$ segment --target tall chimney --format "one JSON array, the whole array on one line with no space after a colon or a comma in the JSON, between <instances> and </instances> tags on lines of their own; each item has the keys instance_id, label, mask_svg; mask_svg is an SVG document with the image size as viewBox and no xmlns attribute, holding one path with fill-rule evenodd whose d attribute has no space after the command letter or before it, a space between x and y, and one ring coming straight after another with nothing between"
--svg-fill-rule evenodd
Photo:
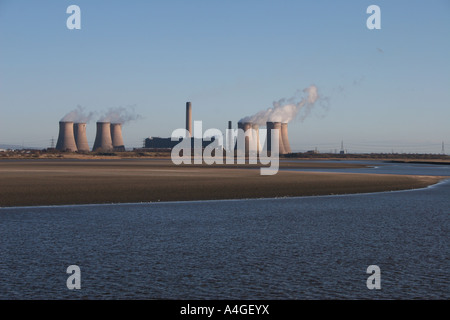
<instances>
[{"instance_id":1,"label":"tall chimney","mask_svg":"<svg viewBox=\"0 0 450 320\"><path fill-rule=\"evenodd\" d=\"M111 123L110 132L111 130L111 135L113 150L116 151L125 151L125 149L122 134L122 124L120 123Z\"/></svg>"},{"instance_id":2,"label":"tall chimney","mask_svg":"<svg viewBox=\"0 0 450 320\"><path fill-rule=\"evenodd\" d=\"M232 129L232 121L228 121L228 128L229 130L226 139L226 151L228 152L232 152L234 149L234 144L233 135L231 131Z\"/></svg>"},{"instance_id":3,"label":"tall chimney","mask_svg":"<svg viewBox=\"0 0 450 320\"><path fill-rule=\"evenodd\" d=\"M288 137L288 123L282 123L281 126L281 135L283 143L284 149L285 149L285 153L292 153Z\"/></svg>"},{"instance_id":4,"label":"tall chimney","mask_svg":"<svg viewBox=\"0 0 450 320\"><path fill-rule=\"evenodd\" d=\"M78 151L75 140L74 135L74 129L73 122L69 122L61 121L59 123L59 134L57 143L56 148L57 150L66 151L66 150L76 152L74 151Z\"/></svg>"},{"instance_id":5,"label":"tall chimney","mask_svg":"<svg viewBox=\"0 0 450 320\"><path fill-rule=\"evenodd\" d=\"M96 136L94 144L92 151L98 151L96 150L107 151L112 151L113 149L111 135L110 126L110 122L97 122L97 129Z\"/></svg>"},{"instance_id":6,"label":"tall chimney","mask_svg":"<svg viewBox=\"0 0 450 320\"><path fill-rule=\"evenodd\" d=\"M271 130L274 129L274 123L272 122L266 122L267 133L266 140L266 146L267 152L270 152L272 148L271 145Z\"/></svg>"},{"instance_id":7,"label":"tall chimney","mask_svg":"<svg viewBox=\"0 0 450 320\"><path fill-rule=\"evenodd\" d=\"M89 152L90 150L87 139L86 132L86 123L74 123L74 128L73 126L75 140L77 147L78 151L85 152Z\"/></svg>"},{"instance_id":8,"label":"tall chimney","mask_svg":"<svg viewBox=\"0 0 450 320\"><path fill-rule=\"evenodd\" d=\"M192 107L191 102L186 102L186 129L189 133L189 136L192 137Z\"/></svg>"},{"instance_id":9,"label":"tall chimney","mask_svg":"<svg viewBox=\"0 0 450 320\"><path fill-rule=\"evenodd\" d=\"M281 134L281 122L267 122L267 139L266 137L267 145L267 151L272 151L271 148L272 150L271 144L272 146L271 139L271 130L276 129L280 130L279 131L279 154L285 154L286 152L284 147L282 138Z\"/></svg>"}]
</instances>

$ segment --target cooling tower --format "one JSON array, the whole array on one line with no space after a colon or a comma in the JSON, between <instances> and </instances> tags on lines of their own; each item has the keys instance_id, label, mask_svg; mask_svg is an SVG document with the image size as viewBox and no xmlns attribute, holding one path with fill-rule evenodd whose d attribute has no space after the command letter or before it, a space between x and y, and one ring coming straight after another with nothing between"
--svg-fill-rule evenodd
<instances>
[{"instance_id":1,"label":"cooling tower","mask_svg":"<svg viewBox=\"0 0 450 320\"><path fill-rule=\"evenodd\" d=\"M236 138L236 144L234 145L234 149L236 149L236 150L240 147L239 143L240 137L241 139L241 134L239 130L240 129L244 130L244 126L242 122L238 122L237 124L238 130ZM244 149L245 151L245 148Z\"/></svg>"},{"instance_id":2,"label":"cooling tower","mask_svg":"<svg viewBox=\"0 0 450 320\"><path fill-rule=\"evenodd\" d=\"M274 122L274 129L278 129L279 131L279 153L282 154L286 154L286 153L282 138L281 126L281 122Z\"/></svg>"},{"instance_id":3,"label":"cooling tower","mask_svg":"<svg viewBox=\"0 0 450 320\"><path fill-rule=\"evenodd\" d=\"M288 123L282 123L281 126L281 137L282 139L285 152L286 153L292 153L288 137Z\"/></svg>"},{"instance_id":4,"label":"cooling tower","mask_svg":"<svg viewBox=\"0 0 450 320\"><path fill-rule=\"evenodd\" d=\"M256 143L256 150L258 154L260 152L262 148L261 148L259 132L259 125L257 124L253 124L252 127L254 131L253 139Z\"/></svg>"},{"instance_id":5,"label":"cooling tower","mask_svg":"<svg viewBox=\"0 0 450 320\"><path fill-rule=\"evenodd\" d=\"M113 150L116 151L125 151L125 149L122 134L122 124L120 123L111 123L110 132L111 130L111 135Z\"/></svg>"},{"instance_id":6,"label":"cooling tower","mask_svg":"<svg viewBox=\"0 0 450 320\"><path fill-rule=\"evenodd\" d=\"M189 136L192 137L192 107L191 102L186 102L186 129L189 133Z\"/></svg>"},{"instance_id":7,"label":"cooling tower","mask_svg":"<svg viewBox=\"0 0 450 320\"><path fill-rule=\"evenodd\" d=\"M248 155L250 154L248 153L253 153L256 151L254 142L253 131L252 133L253 124L250 122L246 122L244 123L243 124L243 129L245 134L245 154ZM250 130L249 132L247 131Z\"/></svg>"},{"instance_id":8,"label":"cooling tower","mask_svg":"<svg viewBox=\"0 0 450 320\"><path fill-rule=\"evenodd\" d=\"M285 154L286 152L284 147L282 138L281 133L281 122L267 122L267 139L266 137L267 145L267 151L272 151L271 148L271 130L276 129L280 130L279 131L279 154Z\"/></svg>"},{"instance_id":9,"label":"cooling tower","mask_svg":"<svg viewBox=\"0 0 450 320\"><path fill-rule=\"evenodd\" d=\"M88 152L90 151L87 139L86 132L86 123L75 123L73 128L75 140L78 151L84 152Z\"/></svg>"},{"instance_id":10,"label":"cooling tower","mask_svg":"<svg viewBox=\"0 0 450 320\"><path fill-rule=\"evenodd\" d=\"M60 120L59 125L60 126L58 139L56 147L57 150L64 151L69 150L67 151L72 151L74 152L78 150L76 144L74 136L74 126L73 122L69 122L61 121Z\"/></svg>"},{"instance_id":11,"label":"cooling tower","mask_svg":"<svg viewBox=\"0 0 450 320\"><path fill-rule=\"evenodd\" d=\"M96 136L94 144L92 151L99 151L97 150L106 151L111 151L113 150L112 139L111 140L110 122L97 122L97 129Z\"/></svg>"}]
</instances>

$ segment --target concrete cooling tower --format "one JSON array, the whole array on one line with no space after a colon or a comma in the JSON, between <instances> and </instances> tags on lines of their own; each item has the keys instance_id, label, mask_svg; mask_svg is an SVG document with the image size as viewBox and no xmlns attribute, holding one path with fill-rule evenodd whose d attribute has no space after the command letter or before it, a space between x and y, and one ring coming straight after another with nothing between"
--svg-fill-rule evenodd
<instances>
[{"instance_id":1,"label":"concrete cooling tower","mask_svg":"<svg viewBox=\"0 0 450 320\"><path fill-rule=\"evenodd\" d=\"M86 123L75 123L73 128L75 140L78 151L83 152L89 152L90 150L87 139L86 132Z\"/></svg>"},{"instance_id":2,"label":"concrete cooling tower","mask_svg":"<svg viewBox=\"0 0 450 320\"><path fill-rule=\"evenodd\" d=\"M254 132L253 139L255 143L256 141L256 150L258 155L262 148L261 147L259 131L259 125L257 124L252 124L252 127L254 131L253 134Z\"/></svg>"},{"instance_id":3,"label":"concrete cooling tower","mask_svg":"<svg viewBox=\"0 0 450 320\"><path fill-rule=\"evenodd\" d=\"M110 128L113 150L116 151L125 151L125 149L122 134L122 124L120 123L112 123Z\"/></svg>"},{"instance_id":4,"label":"concrete cooling tower","mask_svg":"<svg viewBox=\"0 0 450 320\"><path fill-rule=\"evenodd\" d=\"M286 154L282 138L281 127L281 122L267 122L267 139L266 137L267 145L267 151L272 151L272 149L271 144L272 146L271 139L271 130L276 129L280 130L279 131L279 154Z\"/></svg>"},{"instance_id":5,"label":"concrete cooling tower","mask_svg":"<svg viewBox=\"0 0 450 320\"><path fill-rule=\"evenodd\" d=\"M242 121L237 123L238 131L236 138L236 142L234 146L234 149L238 149L239 145L240 133L239 129L245 130L244 129Z\"/></svg>"},{"instance_id":6,"label":"concrete cooling tower","mask_svg":"<svg viewBox=\"0 0 450 320\"><path fill-rule=\"evenodd\" d=\"M94 144L92 151L106 151L104 152L112 151L113 149L111 134L111 127L110 122L97 122L97 129L96 136Z\"/></svg>"},{"instance_id":7,"label":"concrete cooling tower","mask_svg":"<svg viewBox=\"0 0 450 320\"><path fill-rule=\"evenodd\" d=\"M247 131L252 129L252 123L248 122L244 122L246 123L243 123L243 128L245 136L245 154L248 155L249 155L249 153L255 152L255 148L253 146L253 135L250 130L250 132Z\"/></svg>"},{"instance_id":8,"label":"concrete cooling tower","mask_svg":"<svg viewBox=\"0 0 450 320\"><path fill-rule=\"evenodd\" d=\"M75 140L74 135L74 129L73 122L69 122L61 121L60 120L59 125L60 126L58 140L57 142L56 149L62 151L74 151L72 152L78 151Z\"/></svg>"},{"instance_id":9,"label":"concrete cooling tower","mask_svg":"<svg viewBox=\"0 0 450 320\"><path fill-rule=\"evenodd\" d=\"M285 152L286 153L292 153L288 137L288 123L282 123L281 126L281 137L282 139Z\"/></svg>"},{"instance_id":10,"label":"concrete cooling tower","mask_svg":"<svg viewBox=\"0 0 450 320\"><path fill-rule=\"evenodd\" d=\"M283 143L281 129L281 122L274 122L274 129L278 129L279 131L279 153L282 154L286 154L285 148Z\"/></svg>"}]
</instances>

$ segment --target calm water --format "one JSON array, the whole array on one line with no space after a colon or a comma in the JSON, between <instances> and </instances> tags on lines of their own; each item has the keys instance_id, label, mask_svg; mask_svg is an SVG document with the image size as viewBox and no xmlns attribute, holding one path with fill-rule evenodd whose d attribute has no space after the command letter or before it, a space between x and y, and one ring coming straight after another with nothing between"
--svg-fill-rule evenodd
<instances>
[{"instance_id":1,"label":"calm water","mask_svg":"<svg viewBox=\"0 0 450 320\"><path fill-rule=\"evenodd\" d=\"M329 172L365 173L380 174L389 174L412 175L450 176L450 165L423 164L411 163L392 163L380 161L308 161L306 162L320 163L337 163L360 164L368 165L368 168L328 169L287 169L285 170L304 171ZM294 160L286 162L305 162L301 160Z\"/></svg>"},{"instance_id":2,"label":"calm water","mask_svg":"<svg viewBox=\"0 0 450 320\"><path fill-rule=\"evenodd\" d=\"M298 299L450 299L449 246L450 180L432 187L418 190L359 195L331 196L279 199L108 205L0 209L0 299ZM73 263L81 267L81 290L68 290L66 286L66 268ZM366 288L367 267L374 264L381 268L381 290L370 290Z\"/></svg>"}]
</instances>

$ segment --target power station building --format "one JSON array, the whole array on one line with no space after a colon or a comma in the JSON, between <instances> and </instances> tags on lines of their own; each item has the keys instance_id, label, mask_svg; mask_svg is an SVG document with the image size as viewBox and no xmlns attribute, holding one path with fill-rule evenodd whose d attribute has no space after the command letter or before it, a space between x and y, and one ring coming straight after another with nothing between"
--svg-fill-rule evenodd
<instances>
[{"instance_id":1,"label":"power station building","mask_svg":"<svg viewBox=\"0 0 450 320\"><path fill-rule=\"evenodd\" d=\"M263 148L260 139L259 125L251 122L238 122L237 126L244 131L244 146L246 155L257 155ZM275 129L279 129L279 154L287 154L292 153L288 136L288 124L279 122L267 122L266 125L267 128L266 147L268 151L272 151L271 130ZM166 138L156 137L150 137L145 139L144 146L145 149L161 150L169 150L176 146L180 141L180 139L173 141L170 137ZM186 131L188 135L192 139L191 146L196 146L192 131L192 106L191 102L186 102ZM236 150L237 146L236 141L230 141L232 136L226 136L226 146L223 147L227 150ZM212 142L214 138L210 141L201 140L201 144L204 148ZM228 120L228 129L232 129L232 122ZM247 133L247 131L252 129L251 133ZM237 140L241 139L238 135Z\"/></svg>"},{"instance_id":2,"label":"power station building","mask_svg":"<svg viewBox=\"0 0 450 320\"><path fill-rule=\"evenodd\" d=\"M181 138L177 140L172 141L171 137L166 138L156 137L150 137L145 139L144 144L144 148L149 149L163 150L164 149L171 149L177 145L181 140ZM192 106L191 102L186 102L186 130L189 137L191 137L191 146L197 145L195 143L200 143L204 149L207 146L213 141L215 140L214 137L209 141L207 141L202 139L198 139L193 137L192 128ZM195 141L200 140L202 141Z\"/></svg>"},{"instance_id":3,"label":"power station building","mask_svg":"<svg viewBox=\"0 0 450 320\"><path fill-rule=\"evenodd\" d=\"M69 121L60 121L59 126L59 134L56 149L61 151L82 152L89 152L89 147L86 134L86 123L76 123ZM102 121L98 121L96 125L96 136L92 151L111 152L116 151L125 151L124 141L122 135L122 124ZM260 128L258 124L246 121L248 122L237 122L238 129L244 130L244 137L239 136L243 131L238 131L238 137L233 141L233 135L225 137L226 145L223 146L225 150L236 150L239 143L244 143L245 155L258 155L263 149L260 139ZM267 132L265 147L268 151L272 151L272 147L271 134L273 129L278 129L279 133L279 154L287 154L292 153L288 137L288 124L286 123L268 121L266 124ZM163 150L171 150L179 143L181 138L174 141L170 137L166 138L156 137L150 137L145 139L144 144L144 149ZM191 140L191 146L201 145L204 148L212 143L215 139L214 137L206 140L194 138L192 130L192 106L191 102L186 102L186 134ZM228 129L232 129L232 122L228 120Z\"/></svg>"}]
</instances>

